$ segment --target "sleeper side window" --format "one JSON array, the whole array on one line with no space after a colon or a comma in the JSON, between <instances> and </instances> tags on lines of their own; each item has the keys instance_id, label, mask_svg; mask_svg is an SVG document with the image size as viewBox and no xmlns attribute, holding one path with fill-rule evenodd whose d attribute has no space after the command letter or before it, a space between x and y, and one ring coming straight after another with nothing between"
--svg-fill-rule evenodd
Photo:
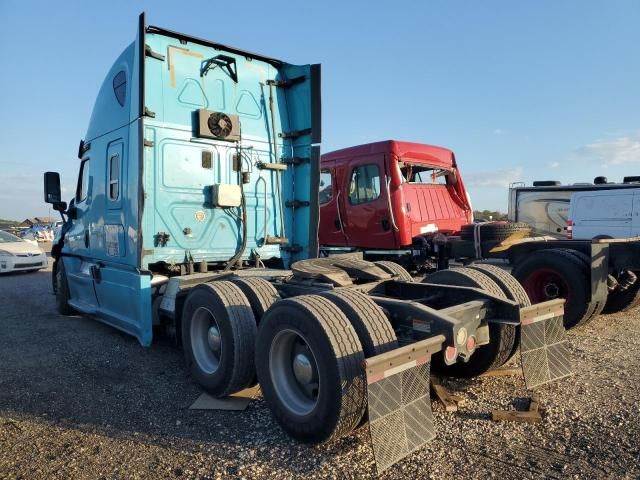
<instances>
[{"instance_id":1,"label":"sleeper side window","mask_svg":"<svg viewBox=\"0 0 640 480\"><path fill-rule=\"evenodd\" d=\"M120 191L119 187L120 181L120 157L118 154L114 154L110 157L109 166L109 199L114 201L119 199L119 195Z\"/></svg>"},{"instance_id":2,"label":"sleeper side window","mask_svg":"<svg viewBox=\"0 0 640 480\"><path fill-rule=\"evenodd\" d=\"M356 167L352 170L349 188L349 199L350 203L355 205L372 201L376 199L380 196L380 173L377 165L372 164L370 165L363 165Z\"/></svg>"},{"instance_id":3,"label":"sleeper side window","mask_svg":"<svg viewBox=\"0 0 640 480\"><path fill-rule=\"evenodd\" d=\"M76 202L81 202L85 200L87 196L88 191L89 177L89 159L87 158L82 161L79 174L76 192Z\"/></svg>"},{"instance_id":4,"label":"sleeper side window","mask_svg":"<svg viewBox=\"0 0 640 480\"><path fill-rule=\"evenodd\" d=\"M114 76L113 81L113 87L115 96L118 102L122 106L124 106L126 97L126 82L127 84L126 75L125 71L120 71Z\"/></svg>"},{"instance_id":5,"label":"sleeper side window","mask_svg":"<svg viewBox=\"0 0 640 480\"><path fill-rule=\"evenodd\" d=\"M322 204L328 203L332 198L332 178L331 171L327 169L322 169L320 173L319 196L319 203Z\"/></svg>"}]
</instances>

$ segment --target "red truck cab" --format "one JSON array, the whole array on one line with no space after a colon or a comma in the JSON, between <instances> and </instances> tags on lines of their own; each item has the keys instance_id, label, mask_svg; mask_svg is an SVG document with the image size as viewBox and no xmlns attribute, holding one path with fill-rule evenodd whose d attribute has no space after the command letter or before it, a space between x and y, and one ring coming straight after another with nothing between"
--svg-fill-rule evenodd
<instances>
[{"instance_id":1,"label":"red truck cab","mask_svg":"<svg viewBox=\"0 0 640 480\"><path fill-rule=\"evenodd\" d=\"M461 226L472 222L472 208L452 151L438 146L390 140L351 147L324 154L321 159L320 190L320 245L327 246L395 250L411 247L415 239L434 232L451 233L460 230Z\"/></svg>"}]
</instances>

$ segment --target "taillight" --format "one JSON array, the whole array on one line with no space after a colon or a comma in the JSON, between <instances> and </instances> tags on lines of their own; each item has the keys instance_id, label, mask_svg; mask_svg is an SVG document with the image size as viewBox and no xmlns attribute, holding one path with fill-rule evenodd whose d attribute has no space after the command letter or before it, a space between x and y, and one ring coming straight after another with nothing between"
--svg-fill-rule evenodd
<instances>
[{"instance_id":1,"label":"taillight","mask_svg":"<svg viewBox=\"0 0 640 480\"><path fill-rule=\"evenodd\" d=\"M573 227L573 223L572 220L567 220L567 237L568 239L572 239L572 235L573 235L572 231Z\"/></svg>"}]
</instances>

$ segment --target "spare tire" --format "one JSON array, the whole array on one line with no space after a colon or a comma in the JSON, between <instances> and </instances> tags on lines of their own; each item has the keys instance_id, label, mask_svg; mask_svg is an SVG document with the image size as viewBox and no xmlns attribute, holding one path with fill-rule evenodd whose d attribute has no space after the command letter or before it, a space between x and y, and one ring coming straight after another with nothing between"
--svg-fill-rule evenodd
<instances>
[{"instance_id":1,"label":"spare tire","mask_svg":"<svg viewBox=\"0 0 640 480\"><path fill-rule=\"evenodd\" d=\"M480 229L481 240L486 241L501 241L508 238L515 233L524 232L528 232L531 230L531 226L525 223L497 222L492 222L490 223L470 224L462 226L460 236L462 240L473 241L474 239L474 231L476 228Z\"/></svg>"},{"instance_id":2,"label":"spare tire","mask_svg":"<svg viewBox=\"0 0 640 480\"><path fill-rule=\"evenodd\" d=\"M414 280L410 273L402 266L394 262L382 260L374 262L376 265L386 272L394 276L398 280L402 281L413 282Z\"/></svg>"}]
</instances>

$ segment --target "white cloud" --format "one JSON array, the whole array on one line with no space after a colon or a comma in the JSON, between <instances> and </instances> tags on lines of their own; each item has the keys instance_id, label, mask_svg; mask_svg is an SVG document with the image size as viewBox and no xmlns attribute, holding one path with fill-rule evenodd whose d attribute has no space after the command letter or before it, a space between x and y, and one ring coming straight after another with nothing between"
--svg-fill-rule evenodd
<instances>
[{"instance_id":1,"label":"white cloud","mask_svg":"<svg viewBox=\"0 0 640 480\"><path fill-rule=\"evenodd\" d=\"M548 165L549 168L555 168L553 169L560 167L560 163L556 161L552 162L551 161Z\"/></svg>"},{"instance_id":2,"label":"white cloud","mask_svg":"<svg viewBox=\"0 0 640 480\"><path fill-rule=\"evenodd\" d=\"M522 180L523 176L523 167L515 167L517 168L495 170L491 171L475 172L466 173L463 177L465 184L472 187L506 187L511 183Z\"/></svg>"},{"instance_id":3,"label":"white cloud","mask_svg":"<svg viewBox=\"0 0 640 480\"><path fill-rule=\"evenodd\" d=\"M506 133L506 130L499 128L497 128L493 130L493 133L496 135L502 135Z\"/></svg>"},{"instance_id":4,"label":"white cloud","mask_svg":"<svg viewBox=\"0 0 640 480\"><path fill-rule=\"evenodd\" d=\"M590 158L606 166L617 165L640 162L640 135L634 136L622 136L606 140L600 140L584 146L578 149L578 153L582 155Z\"/></svg>"}]
</instances>

